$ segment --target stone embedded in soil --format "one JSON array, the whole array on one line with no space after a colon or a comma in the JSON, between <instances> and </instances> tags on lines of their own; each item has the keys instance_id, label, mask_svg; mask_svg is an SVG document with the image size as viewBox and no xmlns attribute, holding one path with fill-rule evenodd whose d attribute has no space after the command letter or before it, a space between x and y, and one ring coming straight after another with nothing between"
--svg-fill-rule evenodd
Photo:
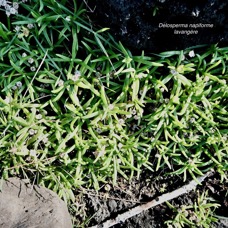
<instances>
[{"instance_id":1,"label":"stone embedded in soil","mask_svg":"<svg viewBox=\"0 0 228 228\"><path fill-rule=\"evenodd\" d=\"M96 26L97 25L110 28L110 32L114 37L132 50L144 50L147 52L162 51L178 49L182 49L193 46L203 44L212 44L219 43L220 46L228 45L228 1L220 0L130 0L89 0L87 3L89 16ZM187 24L187 28L182 27L176 28L166 28L172 24ZM209 27L205 28L206 24L213 25ZM174 34L176 33L185 33L183 34ZM194 26L200 26L197 28Z\"/></svg>"},{"instance_id":2,"label":"stone embedded in soil","mask_svg":"<svg viewBox=\"0 0 228 228\"><path fill-rule=\"evenodd\" d=\"M0 194L0 227L9 228L15 227L32 228L30 227L36 228L40 227L45 228L72 228L72 225L70 215L68 212L66 204L57 196L57 194L43 187L40 187L35 185L33 186L25 180L21 180L17 178L9 178L8 181L3 181Z\"/></svg>"},{"instance_id":3,"label":"stone embedded in soil","mask_svg":"<svg viewBox=\"0 0 228 228\"><path fill-rule=\"evenodd\" d=\"M118 208L117 202L114 200L110 200L108 203L109 210L112 212L116 212L117 210L117 206Z\"/></svg>"}]
</instances>

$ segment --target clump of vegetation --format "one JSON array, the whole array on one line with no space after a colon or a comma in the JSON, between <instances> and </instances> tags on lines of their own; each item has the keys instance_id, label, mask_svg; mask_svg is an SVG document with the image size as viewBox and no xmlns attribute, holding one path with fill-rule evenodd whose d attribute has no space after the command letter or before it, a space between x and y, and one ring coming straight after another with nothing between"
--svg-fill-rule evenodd
<instances>
[{"instance_id":1,"label":"clump of vegetation","mask_svg":"<svg viewBox=\"0 0 228 228\"><path fill-rule=\"evenodd\" d=\"M170 208L171 209L172 209L175 214L174 218L165 222L166 223L168 228L172 228L191 227L203 227L208 228L212 226L212 223L217 221L218 219L215 217L213 215L214 210L220 206L219 204L215 203L212 199L207 196L209 194L206 192L201 195L198 195L198 198L196 202L194 202L194 205L182 205L182 207L178 209L171 204L167 203Z\"/></svg>"},{"instance_id":2,"label":"clump of vegetation","mask_svg":"<svg viewBox=\"0 0 228 228\"><path fill-rule=\"evenodd\" d=\"M78 5L76 0L69 2L65 0L57 1L47 0L35 1L19 2L18 14L3 16L0 26L0 170L2 179L17 175L36 180L40 184L57 192L64 199L74 201L73 189L82 186L99 188L100 184L112 178L113 184L117 184L117 176L121 175L127 179L140 175L143 168L151 171L168 168L172 174L183 175L184 181L189 177L195 178L211 169L220 173L222 179L226 178L228 155L228 88L227 84L228 78L227 62L228 48L221 48L216 45L210 47L200 46L180 51L172 51L156 54L135 56L120 43L116 42L104 29L96 30L87 19L83 5ZM1 11L6 10L2 6Z\"/></svg>"}]
</instances>

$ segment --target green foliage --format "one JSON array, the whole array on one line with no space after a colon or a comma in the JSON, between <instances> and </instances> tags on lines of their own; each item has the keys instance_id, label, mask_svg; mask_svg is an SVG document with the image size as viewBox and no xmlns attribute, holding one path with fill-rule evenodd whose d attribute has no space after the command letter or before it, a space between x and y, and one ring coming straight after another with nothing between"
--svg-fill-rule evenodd
<instances>
[{"instance_id":1,"label":"green foliage","mask_svg":"<svg viewBox=\"0 0 228 228\"><path fill-rule=\"evenodd\" d=\"M219 207L220 205L212 201L215 201L207 196L208 192L204 192L202 195L198 195L198 198L196 202L194 202L194 205L184 205L180 208L175 208L172 204L168 203L167 203L170 208L175 214L174 218L165 222L166 223L168 228L172 228L191 227L201 227L208 228L212 227L212 223L217 221L217 218L213 217L213 213L215 209Z\"/></svg>"},{"instance_id":2,"label":"green foliage","mask_svg":"<svg viewBox=\"0 0 228 228\"><path fill-rule=\"evenodd\" d=\"M93 186L97 189L111 177L115 185L119 174L128 179L140 174L142 169L146 168L152 171L167 168L174 174L183 175L185 181L189 175L194 178L210 169L216 169L224 179L227 168L228 148L228 116L227 107L228 89L227 83L228 77L227 64L228 48L220 48L215 45L209 47L196 47L190 50L165 52L158 55L145 56L143 52L140 56L135 56L120 43L116 42L104 29L95 31L84 14L85 10L74 1L32 0L26 3L21 3L19 14L8 18L8 23L0 23L0 162L0 171L3 178L15 175L22 175L38 182L57 192L62 198L74 200L73 189L84 185L88 187Z\"/></svg>"}]
</instances>

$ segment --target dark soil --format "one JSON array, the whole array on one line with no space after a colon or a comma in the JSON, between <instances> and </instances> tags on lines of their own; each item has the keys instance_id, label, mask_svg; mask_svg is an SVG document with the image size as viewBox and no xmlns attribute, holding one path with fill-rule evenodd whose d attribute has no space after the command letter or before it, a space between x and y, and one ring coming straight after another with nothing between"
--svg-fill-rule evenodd
<instances>
[{"instance_id":1,"label":"dark soil","mask_svg":"<svg viewBox=\"0 0 228 228\"><path fill-rule=\"evenodd\" d=\"M87 211L87 216L92 216L89 224L85 227L99 224L124 212L131 208L147 202L165 193L170 192L186 184L182 182L182 177L165 176L160 173L152 174L145 173L137 180L135 177L130 183L126 180L119 177L118 186L113 186L110 184L103 185L98 194L93 190L90 191L86 190L84 191L81 204L84 204L84 206ZM182 205L193 205L197 198L203 191L208 191L209 197L213 197L221 206L216 211L216 215L226 217L228 217L228 200L227 196L228 192L228 183L224 181L223 183L220 182L220 178L218 174L213 174L213 176L207 178L200 187L199 185L196 190L184 195L182 195L175 199L169 202L177 208L181 208ZM113 226L115 228L136 228L140 227L147 228L151 228L168 227L163 223L174 216L172 211L165 202L125 221L124 223ZM228 227L228 220L219 220L217 223L211 224L211 227L220 228Z\"/></svg>"},{"instance_id":2,"label":"dark soil","mask_svg":"<svg viewBox=\"0 0 228 228\"><path fill-rule=\"evenodd\" d=\"M110 33L114 36L117 41L119 40L127 47L134 51L157 52L176 49L182 49L201 44L212 44L219 43L220 46L223 45L227 46L228 42L228 2L223 0L153 0L87 0L88 11L88 15L95 26L107 27L110 28ZM188 27L170 28L164 27L159 24L188 24ZM213 28L197 27L199 28L190 27L189 24L213 24ZM193 30L197 31L197 34L193 33L176 34L173 30Z\"/></svg>"}]
</instances>

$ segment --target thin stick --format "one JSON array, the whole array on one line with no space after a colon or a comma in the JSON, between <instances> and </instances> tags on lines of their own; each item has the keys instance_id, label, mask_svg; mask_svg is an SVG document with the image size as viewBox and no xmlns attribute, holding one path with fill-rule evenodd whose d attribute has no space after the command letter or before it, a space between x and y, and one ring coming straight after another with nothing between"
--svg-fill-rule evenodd
<instances>
[{"instance_id":1,"label":"thin stick","mask_svg":"<svg viewBox=\"0 0 228 228\"><path fill-rule=\"evenodd\" d=\"M161 196L147 203L133 208L124 213L118 215L116 218L108 220L105 222L101 224L90 227L91 228L107 228L111 227L132 217L143 212L144 211L156 206L165 202L173 199L183 194L185 194L191 191L192 190L213 172L208 172L204 175L196 179L198 180L192 180L189 184L185 185L180 188L173 191L169 193L164 194Z\"/></svg>"},{"instance_id":2,"label":"thin stick","mask_svg":"<svg viewBox=\"0 0 228 228\"><path fill-rule=\"evenodd\" d=\"M96 5L93 10L90 8L87 2L88 1L83 0L83 1L86 6L90 11L91 12L93 13L95 11L96 7Z\"/></svg>"}]
</instances>

